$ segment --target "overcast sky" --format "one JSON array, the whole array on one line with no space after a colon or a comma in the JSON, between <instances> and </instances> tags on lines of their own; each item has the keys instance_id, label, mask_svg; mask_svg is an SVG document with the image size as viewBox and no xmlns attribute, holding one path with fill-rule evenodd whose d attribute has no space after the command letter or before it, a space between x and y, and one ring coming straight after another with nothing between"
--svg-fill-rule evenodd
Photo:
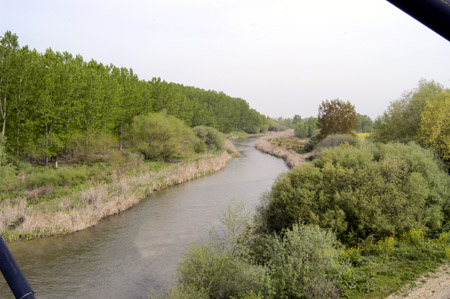
<instances>
[{"instance_id":1,"label":"overcast sky","mask_svg":"<svg viewBox=\"0 0 450 299\"><path fill-rule=\"evenodd\" d=\"M102 0L41 0L37 1L0 0L0 36L8 29L18 35L20 43L42 52L49 47L56 51L80 54L87 60L94 59L103 63L132 68L142 79L149 80L153 77L160 77L164 80L224 92L229 95L247 100L252 108L272 117L292 117L295 113L304 116L315 116L322 100L339 98L355 104L357 112L376 118L388 107L390 101L397 99L406 91L415 88L422 77L450 87L450 43L429 29L384 0L325 0L321 1L287 0L131 0L122 1Z\"/></svg>"}]
</instances>

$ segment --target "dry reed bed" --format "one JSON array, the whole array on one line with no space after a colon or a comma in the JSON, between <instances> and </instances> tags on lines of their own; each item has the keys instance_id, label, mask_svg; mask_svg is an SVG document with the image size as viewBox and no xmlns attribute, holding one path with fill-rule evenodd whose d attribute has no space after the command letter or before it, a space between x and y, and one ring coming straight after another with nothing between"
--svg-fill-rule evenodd
<instances>
[{"instance_id":1,"label":"dry reed bed","mask_svg":"<svg viewBox=\"0 0 450 299\"><path fill-rule=\"evenodd\" d=\"M5 200L0 205L0 233L6 241L13 241L19 239L29 239L47 236L65 234L82 230L95 225L103 218L116 214L128 209L153 192L210 174L224 168L233 157L225 151L218 155L209 155L199 160L182 164L174 164L158 172L152 172L142 166L138 168L138 174L133 176L121 176L116 173L112 175L112 182L98 184L82 191L74 197L68 198L61 198L57 211L44 211L37 206L27 206L26 199ZM237 155L237 151L231 142L227 142L227 147Z\"/></svg>"},{"instance_id":2,"label":"dry reed bed","mask_svg":"<svg viewBox=\"0 0 450 299\"><path fill-rule=\"evenodd\" d=\"M305 162L309 158L313 155L313 153L301 154L295 152L295 151L276 146L270 143L269 140L273 139L282 138L288 138L294 136L294 130L288 130L286 131L273 133L264 136L258 139L255 143L255 147L259 150L265 153L284 159L289 168L292 168Z\"/></svg>"}]
</instances>

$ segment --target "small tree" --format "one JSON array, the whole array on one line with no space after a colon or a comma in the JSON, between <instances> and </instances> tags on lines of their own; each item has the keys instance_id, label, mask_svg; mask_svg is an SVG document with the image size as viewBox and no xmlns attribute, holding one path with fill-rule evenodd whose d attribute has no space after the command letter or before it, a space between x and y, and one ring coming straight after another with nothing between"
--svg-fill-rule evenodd
<instances>
[{"instance_id":1,"label":"small tree","mask_svg":"<svg viewBox=\"0 0 450 299\"><path fill-rule=\"evenodd\" d=\"M161 113L151 113L147 115L141 115L134 117L132 123L128 126L124 136L132 150L142 153L146 159L157 160L168 160L182 156L186 156L194 153L194 146L200 141L191 129L182 121L172 116Z\"/></svg>"},{"instance_id":2,"label":"small tree","mask_svg":"<svg viewBox=\"0 0 450 299\"><path fill-rule=\"evenodd\" d=\"M320 141L328 135L333 134L353 134L352 131L356 126L356 114L354 106L349 102L345 102L338 99L330 101L327 100L319 106L318 123L318 127L320 128L320 132L318 137Z\"/></svg>"}]
</instances>

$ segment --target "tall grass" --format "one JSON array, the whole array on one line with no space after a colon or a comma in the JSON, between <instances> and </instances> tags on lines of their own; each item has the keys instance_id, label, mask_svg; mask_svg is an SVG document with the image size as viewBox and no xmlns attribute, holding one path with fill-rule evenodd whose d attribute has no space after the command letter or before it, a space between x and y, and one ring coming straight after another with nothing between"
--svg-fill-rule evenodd
<instances>
[{"instance_id":1,"label":"tall grass","mask_svg":"<svg viewBox=\"0 0 450 299\"><path fill-rule=\"evenodd\" d=\"M98 223L102 218L119 213L128 209L153 192L222 170L233 157L226 151L219 154L211 154L202 156L202 158L171 165L165 168L155 171L143 162L130 176L118 169L112 173L110 182L92 183L86 188L73 194L38 204L28 206L25 198L13 200L7 199L0 203L0 233L6 241L21 239L28 239L52 235L65 234L85 229Z\"/></svg>"},{"instance_id":2,"label":"tall grass","mask_svg":"<svg viewBox=\"0 0 450 299\"><path fill-rule=\"evenodd\" d=\"M286 138L294 136L294 130L286 130L288 131L279 132L266 135L258 139L255 143L255 147L259 150L265 153L284 159L289 168L292 168L303 163L312 156L312 153L300 154L292 150L289 150L275 145L269 142L269 140L279 138Z\"/></svg>"}]
</instances>

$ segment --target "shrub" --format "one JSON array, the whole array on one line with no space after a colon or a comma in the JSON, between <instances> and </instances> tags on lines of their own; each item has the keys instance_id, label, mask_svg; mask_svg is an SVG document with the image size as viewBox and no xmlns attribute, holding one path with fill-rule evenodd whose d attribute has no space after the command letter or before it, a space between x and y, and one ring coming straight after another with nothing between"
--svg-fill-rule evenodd
<instances>
[{"instance_id":1,"label":"shrub","mask_svg":"<svg viewBox=\"0 0 450 299\"><path fill-rule=\"evenodd\" d=\"M260 213L269 231L279 232L299 221L335 230L339 239L346 244L355 245L368 238L380 239L387 236L400 234L411 229L435 229L441 226L442 222L448 221L450 213L450 203L449 178L435 160L432 152L414 144L405 145L399 144L376 145L368 143L358 148L345 144L332 148L322 150L314 161L292 169L290 172L279 177L272 188L269 203Z\"/></svg>"},{"instance_id":2,"label":"shrub","mask_svg":"<svg viewBox=\"0 0 450 299\"><path fill-rule=\"evenodd\" d=\"M121 156L117 148L118 144L117 140L111 135L105 132L97 131L92 132L84 132L75 134L68 139L67 144L67 152L70 159L81 162L90 163L105 161L111 161L116 160Z\"/></svg>"},{"instance_id":3,"label":"shrub","mask_svg":"<svg viewBox=\"0 0 450 299\"><path fill-rule=\"evenodd\" d=\"M253 291L261 293L265 295L269 294L267 287L269 278L267 271L264 267L257 266L246 263L235 256L228 252L220 250L212 245L201 245L197 244L190 247L184 256L183 261L179 264L178 273L178 281L183 289L197 289L199 292L206 293L208 298L218 298L243 297L251 295Z\"/></svg>"},{"instance_id":4,"label":"shrub","mask_svg":"<svg viewBox=\"0 0 450 299\"><path fill-rule=\"evenodd\" d=\"M324 148L329 148L338 146L344 143L347 143L354 146L358 143L358 139L350 135L344 134L331 134L333 135L329 135L322 140L316 145L314 149L318 151Z\"/></svg>"},{"instance_id":5,"label":"shrub","mask_svg":"<svg viewBox=\"0 0 450 299\"><path fill-rule=\"evenodd\" d=\"M249 222L249 218L241 213L242 205L235 210L229 210L222 218L222 227L211 232L211 239L206 245L194 244L185 254L178 268L178 284L174 291L170 294L172 298L190 298L200 293L202 298L305 298L309 297L320 298L327 298L338 297L337 285L347 267L347 262L342 262L339 258L339 249L335 235L316 226L295 225L290 229L284 230L281 235L258 233ZM256 251L251 248L258 242L262 250Z\"/></svg>"},{"instance_id":6,"label":"shrub","mask_svg":"<svg viewBox=\"0 0 450 299\"><path fill-rule=\"evenodd\" d=\"M249 216L242 213L243 206L239 205L234 209L229 208L227 213L221 216L222 225L211 232L211 238L207 244L193 244L187 251L178 267L177 272L178 284L176 290L171 297L185 298L187 294L203 294L210 298L230 298L231 296L240 298L257 294L263 295L267 297L271 294L270 287L270 278L266 268L258 265L251 264L246 258L246 248L243 242L243 237L249 225Z\"/></svg>"},{"instance_id":7,"label":"shrub","mask_svg":"<svg viewBox=\"0 0 450 299\"><path fill-rule=\"evenodd\" d=\"M221 133L217 130L213 128L204 126L198 126L194 128L193 129L194 133L198 136L197 137L205 143L208 149L208 150L217 151L223 150L225 142L224 138L222 133Z\"/></svg>"},{"instance_id":8,"label":"shrub","mask_svg":"<svg viewBox=\"0 0 450 299\"><path fill-rule=\"evenodd\" d=\"M83 183L87 181L88 175L85 167L72 167L74 168L61 169L57 169L45 168L41 171L34 173L34 175L28 176L26 180L26 185L27 189L30 189L45 186L61 187L62 186L76 186Z\"/></svg>"},{"instance_id":9,"label":"shrub","mask_svg":"<svg viewBox=\"0 0 450 299\"><path fill-rule=\"evenodd\" d=\"M9 164L6 153L5 144L5 139L1 134L0 137L0 189L4 188L4 187L8 186L9 183L15 179L15 171L14 167L10 164Z\"/></svg>"},{"instance_id":10,"label":"shrub","mask_svg":"<svg viewBox=\"0 0 450 299\"><path fill-rule=\"evenodd\" d=\"M280 237L276 235L269 239L265 253L270 271L272 284L277 298L329 298L338 297L338 290L336 286L342 275L346 267L338 262L339 253L335 235L316 226L300 225L294 224L291 229L286 229Z\"/></svg>"},{"instance_id":11,"label":"shrub","mask_svg":"<svg viewBox=\"0 0 450 299\"><path fill-rule=\"evenodd\" d=\"M199 141L193 131L182 121L172 116L161 113L151 113L147 115L141 115L134 117L132 122L127 128L125 132L125 138L128 143L127 145L133 150L143 154L146 159L159 160L168 160L192 154L195 150L194 147Z\"/></svg>"},{"instance_id":12,"label":"shrub","mask_svg":"<svg viewBox=\"0 0 450 299\"><path fill-rule=\"evenodd\" d=\"M309 152L312 151L317 144L318 142L318 138L319 130L317 130L313 132L312 135L308 141L304 146L304 148L303 148L305 152Z\"/></svg>"}]
</instances>

